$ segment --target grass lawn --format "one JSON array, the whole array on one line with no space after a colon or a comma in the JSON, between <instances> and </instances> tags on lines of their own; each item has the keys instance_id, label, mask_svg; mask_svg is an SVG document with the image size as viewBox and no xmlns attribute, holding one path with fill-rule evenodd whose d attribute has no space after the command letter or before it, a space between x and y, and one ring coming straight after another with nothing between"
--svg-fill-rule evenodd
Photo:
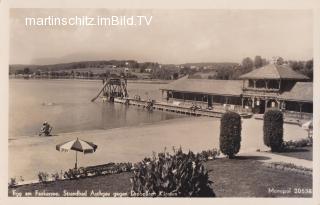
<instances>
[{"instance_id":1,"label":"grass lawn","mask_svg":"<svg viewBox=\"0 0 320 205\"><path fill-rule=\"evenodd\" d=\"M262 163L251 158L240 157L241 158L229 160L227 159L219 159L212 161L206 162L206 166L209 170L213 170L209 174L211 180L214 181L213 189L217 196L218 197L311 197L311 194L295 194L294 191L306 191L312 188L312 177L285 171L268 168L262 165ZM21 186L15 189L16 192L22 193L31 192L34 197L35 190L49 192L58 192L62 197L64 191L73 192L77 191L82 192L87 191L88 196L90 196L92 190L96 192L100 191L104 192L115 193L130 193L131 186L130 182L131 172L111 175L75 180L70 180L53 182L46 184L38 184ZM291 192L287 194L279 193L281 190L285 191L291 189ZM9 189L9 196L12 196L13 189ZM269 193L269 188L274 190L273 193Z\"/></svg>"},{"instance_id":2,"label":"grass lawn","mask_svg":"<svg viewBox=\"0 0 320 205\"><path fill-rule=\"evenodd\" d=\"M308 147L303 147L298 149L295 151L288 152L274 153L275 154L283 155L285 156L292 157L300 159L304 159L307 160L312 161L313 151L313 147L311 146L306 146Z\"/></svg>"},{"instance_id":3,"label":"grass lawn","mask_svg":"<svg viewBox=\"0 0 320 205\"><path fill-rule=\"evenodd\" d=\"M227 159L221 159L214 161L207 162L207 168L213 170L210 174L210 179L214 181L213 189L218 197L312 197L312 194L295 194L294 191L302 191L294 189L312 189L312 177L281 170L273 169L263 166L261 162L249 158L241 157L241 158L229 160ZM269 188L276 190L286 190L291 189L291 193L287 194L268 192Z\"/></svg>"}]
</instances>

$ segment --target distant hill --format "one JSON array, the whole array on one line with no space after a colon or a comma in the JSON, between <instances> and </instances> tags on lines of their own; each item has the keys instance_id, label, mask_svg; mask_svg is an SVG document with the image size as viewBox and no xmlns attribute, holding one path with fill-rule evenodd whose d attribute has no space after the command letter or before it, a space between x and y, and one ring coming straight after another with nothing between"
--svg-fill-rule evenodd
<instances>
[{"instance_id":1,"label":"distant hill","mask_svg":"<svg viewBox=\"0 0 320 205\"><path fill-rule=\"evenodd\" d=\"M111 60L107 61L103 60L105 61L83 61L79 62L63 63L59 64L41 65L29 65L13 64L9 66L9 71L10 73L14 73L19 70L22 70L26 68L29 68L31 72L34 72L38 70L43 71L55 71L68 70L84 68L95 68L104 67L109 65L113 65L119 67L130 67L139 66L138 62L133 60Z\"/></svg>"},{"instance_id":2,"label":"distant hill","mask_svg":"<svg viewBox=\"0 0 320 205\"><path fill-rule=\"evenodd\" d=\"M101 60L97 61L84 61L65 63L55 64L41 65L37 65L13 64L9 66L9 73L15 73L16 71L23 70L28 67L31 72L39 71L37 70L44 71L59 71L66 70L64 71L70 70L86 68L90 69L91 68L102 68L106 66L126 67L131 68L146 68L149 66L154 67L160 64L153 62L145 62L139 63L134 60ZM236 66L239 64L235 63L221 62L223 63L190 63L180 64L180 66L190 67L194 66L199 68L204 67L211 69L218 69L227 65L230 66ZM162 66L166 68L173 68L177 65L171 64L163 64Z\"/></svg>"},{"instance_id":3,"label":"distant hill","mask_svg":"<svg viewBox=\"0 0 320 205\"><path fill-rule=\"evenodd\" d=\"M24 70L22 69L28 68L32 70L36 70L39 66L40 65L35 65L19 64L11 64L13 65L9 65L9 72L14 73L19 70Z\"/></svg>"},{"instance_id":4,"label":"distant hill","mask_svg":"<svg viewBox=\"0 0 320 205\"><path fill-rule=\"evenodd\" d=\"M239 63L231 62L203 62L199 63L189 63L181 64L181 66L186 66L190 67L193 66L201 68L201 67L214 68L218 69L219 68L223 66L239 66Z\"/></svg>"}]
</instances>

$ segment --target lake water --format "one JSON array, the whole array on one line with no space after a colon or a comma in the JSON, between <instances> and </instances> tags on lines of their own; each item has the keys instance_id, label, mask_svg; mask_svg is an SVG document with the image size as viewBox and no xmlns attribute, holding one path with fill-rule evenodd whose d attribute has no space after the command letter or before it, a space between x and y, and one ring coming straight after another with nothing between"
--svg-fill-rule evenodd
<instances>
[{"instance_id":1,"label":"lake water","mask_svg":"<svg viewBox=\"0 0 320 205\"><path fill-rule=\"evenodd\" d=\"M120 104L104 103L99 99L94 103L90 101L97 93L102 86L102 82L98 81L64 80L22 80L14 79L9 81L9 139L15 139L24 136L36 136L41 126L44 121L48 121L54 128L52 133L70 132L95 129L107 129L128 126L132 126L147 123L152 123L175 118L184 117L181 115L156 111L150 113L141 108L133 107L128 107ZM137 94L144 98L161 99L161 92L159 89L162 84L128 83L128 91L131 96Z\"/></svg>"}]
</instances>

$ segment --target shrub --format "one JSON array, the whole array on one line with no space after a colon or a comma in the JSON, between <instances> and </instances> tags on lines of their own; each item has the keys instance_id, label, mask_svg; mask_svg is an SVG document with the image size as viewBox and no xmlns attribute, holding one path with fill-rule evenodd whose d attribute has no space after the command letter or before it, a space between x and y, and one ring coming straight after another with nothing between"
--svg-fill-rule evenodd
<instances>
[{"instance_id":1,"label":"shrub","mask_svg":"<svg viewBox=\"0 0 320 205\"><path fill-rule=\"evenodd\" d=\"M57 173L51 174L51 178L56 181L59 180L60 180L60 176L59 173L55 172Z\"/></svg>"},{"instance_id":2,"label":"shrub","mask_svg":"<svg viewBox=\"0 0 320 205\"><path fill-rule=\"evenodd\" d=\"M68 179L73 179L84 178L89 177L106 175L111 174L126 172L130 172L132 168L132 163L128 162L126 163L110 163L103 165L99 165L91 167L81 167L78 169L68 169L70 170L64 172L63 178Z\"/></svg>"},{"instance_id":3,"label":"shrub","mask_svg":"<svg viewBox=\"0 0 320 205\"><path fill-rule=\"evenodd\" d=\"M23 182L24 182L24 179L21 175L20 177L20 181Z\"/></svg>"},{"instance_id":4,"label":"shrub","mask_svg":"<svg viewBox=\"0 0 320 205\"><path fill-rule=\"evenodd\" d=\"M39 172L38 175L39 182L44 182L44 183L48 181L49 174L45 172Z\"/></svg>"},{"instance_id":5,"label":"shrub","mask_svg":"<svg viewBox=\"0 0 320 205\"><path fill-rule=\"evenodd\" d=\"M77 169L69 169L69 170L64 172L64 178L67 179L75 179L80 178L80 171Z\"/></svg>"},{"instance_id":6,"label":"shrub","mask_svg":"<svg viewBox=\"0 0 320 205\"><path fill-rule=\"evenodd\" d=\"M283 146L283 115L281 111L277 110L268 110L264 115L264 122L263 126L264 138L264 144L269 147L270 147L272 152L278 152L282 150Z\"/></svg>"},{"instance_id":7,"label":"shrub","mask_svg":"<svg viewBox=\"0 0 320 205\"><path fill-rule=\"evenodd\" d=\"M10 178L10 182L8 183L8 187L11 188L13 188L17 186L17 182L16 178Z\"/></svg>"},{"instance_id":8,"label":"shrub","mask_svg":"<svg viewBox=\"0 0 320 205\"><path fill-rule=\"evenodd\" d=\"M240 149L241 135L241 118L239 114L234 112L228 112L223 115L221 119L220 130L220 149L222 153L226 155L230 158L234 158L234 155L238 153Z\"/></svg>"},{"instance_id":9,"label":"shrub","mask_svg":"<svg viewBox=\"0 0 320 205\"><path fill-rule=\"evenodd\" d=\"M312 138L305 138L307 139L303 139L292 141L293 140L288 141L284 141L283 144L283 148L288 149L300 148L308 146L312 146L313 142L312 143Z\"/></svg>"},{"instance_id":10,"label":"shrub","mask_svg":"<svg viewBox=\"0 0 320 205\"><path fill-rule=\"evenodd\" d=\"M197 154L197 158L202 161L206 161L215 159L220 154L219 150L215 149L210 150L204 151L203 151Z\"/></svg>"},{"instance_id":11,"label":"shrub","mask_svg":"<svg viewBox=\"0 0 320 205\"><path fill-rule=\"evenodd\" d=\"M157 157L154 153L153 158L146 158L142 161L136 164L135 163L133 176L131 179L132 186L131 193L135 193L138 197L148 193L151 196L167 196L190 197L209 197L216 196L210 186L212 182L209 180L208 173L199 159L190 150L188 154L183 153L181 148L172 155L167 152L159 153Z\"/></svg>"}]
</instances>

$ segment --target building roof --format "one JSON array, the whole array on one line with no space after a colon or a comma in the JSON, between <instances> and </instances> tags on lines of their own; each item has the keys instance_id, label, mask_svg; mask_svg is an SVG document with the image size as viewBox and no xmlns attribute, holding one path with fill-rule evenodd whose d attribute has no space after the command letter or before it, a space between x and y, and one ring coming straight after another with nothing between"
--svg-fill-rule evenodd
<instances>
[{"instance_id":1,"label":"building roof","mask_svg":"<svg viewBox=\"0 0 320 205\"><path fill-rule=\"evenodd\" d=\"M287 65L283 65L269 64L267 65L262 67L254 70L239 77L241 79L287 79L304 80L309 79L308 77L293 70Z\"/></svg>"},{"instance_id":2,"label":"building roof","mask_svg":"<svg viewBox=\"0 0 320 205\"><path fill-rule=\"evenodd\" d=\"M236 96L240 96L242 93L242 81L238 80L220 80L198 79L189 79L186 77L184 77L177 80L162 87L161 90L168 90L184 92L188 92L199 93L215 95Z\"/></svg>"},{"instance_id":3,"label":"building roof","mask_svg":"<svg viewBox=\"0 0 320 205\"><path fill-rule=\"evenodd\" d=\"M281 94L279 97L281 99L292 101L312 102L313 102L313 83L311 82L297 82L290 91L287 91Z\"/></svg>"}]
</instances>

